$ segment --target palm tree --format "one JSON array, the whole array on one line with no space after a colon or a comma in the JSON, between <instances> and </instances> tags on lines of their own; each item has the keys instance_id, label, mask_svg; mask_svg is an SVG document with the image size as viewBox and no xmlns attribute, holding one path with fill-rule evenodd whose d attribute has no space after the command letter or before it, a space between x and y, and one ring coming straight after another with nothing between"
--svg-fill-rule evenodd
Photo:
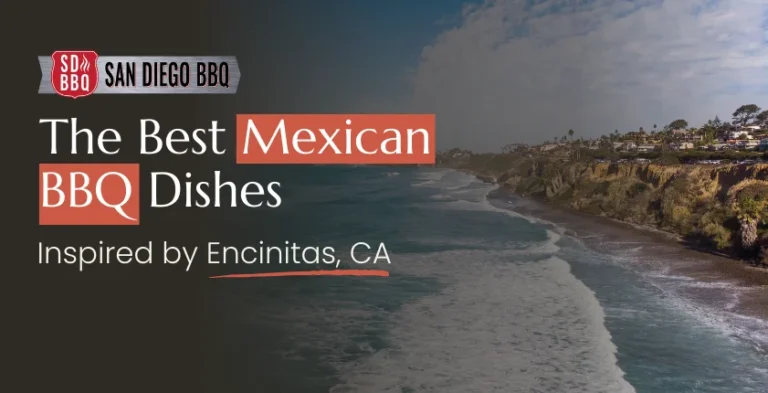
<instances>
[{"instance_id":1,"label":"palm tree","mask_svg":"<svg viewBox=\"0 0 768 393\"><path fill-rule=\"evenodd\" d=\"M567 133L571 140L571 144L573 145L574 140L574 136L575 132L573 129L569 129ZM579 154L578 147L577 147L574 152L574 155L577 160L579 156Z\"/></svg>"},{"instance_id":2,"label":"palm tree","mask_svg":"<svg viewBox=\"0 0 768 393\"><path fill-rule=\"evenodd\" d=\"M669 146L668 146L672 139L668 132L667 133L663 133L662 138L662 147L661 145L662 151L667 151Z\"/></svg>"},{"instance_id":3,"label":"palm tree","mask_svg":"<svg viewBox=\"0 0 768 393\"><path fill-rule=\"evenodd\" d=\"M758 237L757 230L757 226L762 217L762 212L765 208L765 201L761 200L759 201L752 198L745 198L734 203L734 209L737 213L740 225L739 233L742 247L746 250L752 249L756 244Z\"/></svg>"}]
</instances>

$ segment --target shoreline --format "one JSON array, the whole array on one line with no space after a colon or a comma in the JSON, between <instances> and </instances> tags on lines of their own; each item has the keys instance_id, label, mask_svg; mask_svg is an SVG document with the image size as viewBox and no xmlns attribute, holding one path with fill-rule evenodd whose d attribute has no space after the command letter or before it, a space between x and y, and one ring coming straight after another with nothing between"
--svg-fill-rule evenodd
<instances>
[{"instance_id":1,"label":"shoreline","mask_svg":"<svg viewBox=\"0 0 768 393\"><path fill-rule=\"evenodd\" d=\"M682 235L669 231L663 229L653 225L643 224L639 224L615 218L604 215L600 215L574 209L567 206L538 198L528 195L521 195L517 193L503 184L498 183L494 176L480 174L474 171L467 169L454 169L460 172L473 176L482 182L496 185L507 194L513 195L518 198L522 198L533 201L563 211L611 221L621 225L625 225L640 231L646 231L661 234L676 241L679 246L702 253L726 259L738 265L742 269L764 275L764 285L768 285L768 267L757 266L744 259L737 256L687 242Z\"/></svg>"},{"instance_id":2,"label":"shoreline","mask_svg":"<svg viewBox=\"0 0 768 393\"><path fill-rule=\"evenodd\" d=\"M699 307L709 308L716 312L723 312L768 322L768 275L764 269L751 267L743 263L736 263L733 258L702 251L689 247L680 242L680 236L649 226L642 226L607 217L582 212L545 201L519 195L501 186L487 195L490 202L522 214L544 220L564 229L566 235L578 240L591 250L610 255L612 251L604 248L607 243L624 243L642 247L641 257L630 263L628 267L648 276L690 283L689 287L680 287L680 295L692 301Z\"/></svg>"},{"instance_id":3,"label":"shoreline","mask_svg":"<svg viewBox=\"0 0 768 393\"><path fill-rule=\"evenodd\" d=\"M608 220L620 225L626 225L639 231L643 231L657 233L666 237L676 242L678 246L693 251L725 259L724 263L730 263L741 269L765 275L762 279L766 281L761 285L768 285L768 268L752 265L748 261L732 255L714 250L703 246L693 244L686 242L684 237L676 233L662 229L652 225L633 223L610 217L597 215L586 213L590 216ZM555 206L555 207L569 211L576 211L550 202L542 201L537 202Z\"/></svg>"}]
</instances>

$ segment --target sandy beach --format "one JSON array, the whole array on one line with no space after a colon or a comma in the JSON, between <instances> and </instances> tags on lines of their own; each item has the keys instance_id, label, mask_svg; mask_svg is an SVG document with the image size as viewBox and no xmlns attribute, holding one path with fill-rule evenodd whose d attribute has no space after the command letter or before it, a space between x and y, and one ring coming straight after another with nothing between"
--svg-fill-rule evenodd
<instances>
[{"instance_id":1,"label":"sandy beach","mask_svg":"<svg viewBox=\"0 0 768 393\"><path fill-rule=\"evenodd\" d=\"M731 323L749 331L749 336L768 339L768 275L765 270L753 268L740 261L690 248L681 243L676 236L651 228L641 227L607 218L576 211L556 205L520 197L503 188L489 194L491 204L551 223L564 230L565 234L579 240L593 250L610 255L619 250L610 250L617 244L622 245L622 252L631 249L639 256L626 263L626 267L638 271L656 283L663 290L668 291L690 303L691 307L725 323ZM761 352L767 351L765 342L755 344Z\"/></svg>"}]
</instances>

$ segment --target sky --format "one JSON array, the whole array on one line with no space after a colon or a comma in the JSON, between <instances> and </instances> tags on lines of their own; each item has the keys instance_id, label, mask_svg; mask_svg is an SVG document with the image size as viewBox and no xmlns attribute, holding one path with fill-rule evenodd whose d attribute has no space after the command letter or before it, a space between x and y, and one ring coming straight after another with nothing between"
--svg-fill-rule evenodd
<instances>
[{"instance_id":1,"label":"sky","mask_svg":"<svg viewBox=\"0 0 768 393\"><path fill-rule=\"evenodd\" d=\"M437 115L437 144L440 149L458 147L481 151L497 151L508 142L537 143L564 135L572 128L578 137L591 138L615 131L651 130L682 117L695 127L718 115L723 120L729 120L733 111L742 104L755 104L768 109L768 0L491 0L471 2L456 0L421 2L410 0L369 1L339 0L331 2L303 1L302 12L296 12L297 1L286 2L285 12L299 28L303 49L295 61L313 64L303 75L313 86L307 89L309 102L328 102L328 106L315 111L368 112L429 112ZM321 100L332 88L334 101Z\"/></svg>"}]
</instances>

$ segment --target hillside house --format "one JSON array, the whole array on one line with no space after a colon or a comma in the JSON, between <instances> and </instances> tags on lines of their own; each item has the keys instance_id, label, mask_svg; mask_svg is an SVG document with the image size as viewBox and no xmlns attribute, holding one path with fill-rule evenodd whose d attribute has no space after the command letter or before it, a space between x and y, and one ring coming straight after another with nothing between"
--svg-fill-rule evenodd
<instances>
[{"instance_id":1,"label":"hillside house","mask_svg":"<svg viewBox=\"0 0 768 393\"><path fill-rule=\"evenodd\" d=\"M647 139L648 135L644 132L635 131L631 131L631 132L626 133L624 137L627 139L637 141L643 141Z\"/></svg>"},{"instance_id":2,"label":"hillside house","mask_svg":"<svg viewBox=\"0 0 768 393\"><path fill-rule=\"evenodd\" d=\"M636 149L637 149L638 152L649 152L657 150L658 145L646 144L640 144L642 145L638 145Z\"/></svg>"},{"instance_id":3,"label":"hillside house","mask_svg":"<svg viewBox=\"0 0 768 393\"><path fill-rule=\"evenodd\" d=\"M737 144L737 148L747 150L753 150L757 149L760 144L760 141L752 139L753 140L739 141Z\"/></svg>"},{"instance_id":4,"label":"hillside house","mask_svg":"<svg viewBox=\"0 0 768 393\"><path fill-rule=\"evenodd\" d=\"M709 150L719 151L727 149L730 146L726 143L722 143L718 144L714 144L709 146Z\"/></svg>"},{"instance_id":5,"label":"hillside house","mask_svg":"<svg viewBox=\"0 0 768 393\"><path fill-rule=\"evenodd\" d=\"M674 145L673 143L672 148L676 150L689 150L694 149L694 144L691 142L680 142L675 144Z\"/></svg>"},{"instance_id":6,"label":"hillside house","mask_svg":"<svg viewBox=\"0 0 768 393\"><path fill-rule=\"evenodd\" d=\"M558 145L556 144L547 144L543 145L538 149L542 152L550 151L558 147Z\"/></svg>"},{"instance_id":7,"label":"hillside house","mask_svg":"<svg viewBox=\"0 0 768 393\"><path fill-rule=\"evenodd\" d=\"M691 132L684 135L683 139L684 141L693 142L698 142L703 141L704 137L704 135Z\"/></svg>"},{"instance_id":8,"label":"hillside house","mask_svg":"<svg viewBox=\"0 0 768 393\"><path fill-rule=\"evenodd\" d=\"M586 147L590 150L598 150L601 146L605 145L603 140L590 140L585 142L586 143Z\"/></svg>"},{"instance_id":9,"label":"hillside house","mask_svg":"<svg viewBox=\"0 0 768 393\"><path fill-rule=\"evenodd\" d=\"M739 130L737 131L733 131L729 133L729 138L734 140L739 139L743 136L744 136L748 139L752 139L752 135L751 137L749 130Z\"/></svg>"}]
</instances>

